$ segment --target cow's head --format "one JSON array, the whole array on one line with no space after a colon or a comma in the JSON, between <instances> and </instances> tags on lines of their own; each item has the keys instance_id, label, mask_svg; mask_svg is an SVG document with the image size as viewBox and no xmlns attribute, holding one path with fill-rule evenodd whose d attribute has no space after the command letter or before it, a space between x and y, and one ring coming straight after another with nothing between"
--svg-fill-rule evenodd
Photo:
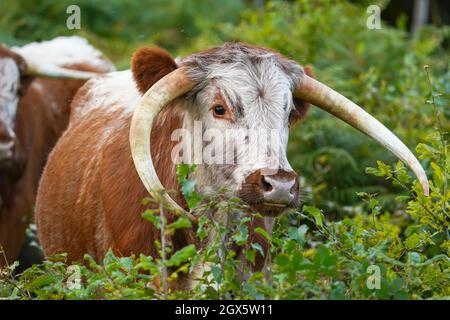
<instances>
[{"instance_id":1,"label":"cow's head","mask_svg":"<svg viewBox=\"0 0 450 320\"><path fill-rule=\"evenodd\" d=\"M32 60L28 57L26 58L13 49L8 48L0 43L0 174L10 169L16 159L15 149L16 137L14 128L16 115L20 97L24 94L28 86L35 77L39 77L61 79L86 80L98 75L97 73L66 69L56 65L51 65Z\"/></svg>"},{"instance_id":2,"label":"cow's head","mask_svg":"<svg viewBox=\"0 0 450 320\"><path fill-rule=\"evenodd\" d=\"M21 95L24 91L28 83L25 73L26 69L27 69L25 60L19 55L7 48L0 45L0 167L12 160L15 143L15 134L14 129L15 117L17 110L19 99Z\"/></svg>"},{"instance_id":3,"label":"cow's head","mask_svg":"<svg viewBox=\"0 0 450 320\"><path fill-rule=\"evenodd\" d=\"M150 130L157 115L163 107L172 102L178 104L186 110L185 126L195 139L191 151L195 154L187 159L195 163L200 161L195 177L201 191L214 191L225 186L262 213L268 215L275 215L298 203L299 179L287 160L286 151L290 126L304 117L311 103L333 114L376 140L390 150L411 167L422 182L424 193L428 193L427 179L418 161L401 141L380 123L351 101L314 79L296 62L270 50L239 43L228 43L220 47L189 56L177 65L168 54L159 49L140 49L133 58L133 74L139 89L144 95L134 114L130 135L133 158L138 172L148 190L155 196L155 190L162 188L152 163L149 144ZM196 140L203 141L202 158L195 157ZM265 136L263 140L252 140L252 135ZM243 131L243 140L236 139L240 130ZM166 196L169 205L176 206L173 200ZM217 162L207 160L208 153ZM242 161L240 152L247 152ZM245 143L249 148L238 148ZM255 141L259 145L254 149ZM226 135L231 132L231 139Z\"/></svg>"}]
</instances>

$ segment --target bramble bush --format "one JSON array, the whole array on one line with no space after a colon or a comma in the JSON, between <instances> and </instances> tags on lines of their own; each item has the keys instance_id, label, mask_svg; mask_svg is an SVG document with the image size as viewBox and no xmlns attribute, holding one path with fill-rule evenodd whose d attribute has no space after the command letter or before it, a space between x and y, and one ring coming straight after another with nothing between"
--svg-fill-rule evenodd
<instances>
[{"instance_id":1,"label":"bramble bush","mask_svg":"<svg viewBox=\"0 0 450 320\"><path fill-rule=\"evenodd\" d=\"M0 295L13 299L157 299L165 298L220 299L366 299L428 299L450 297L449 220L449 192L445 196L441 172L437 169L432 180L430 197L423 197L419 183L412 180L400 162L394 167L379 162L377 168L369 168L368 172L385 178L408 189L411 195L399 197L398 201L404 205L405 211L392 213L384 211L375 195L362 192L358 194L367 206L353 217L333 222L327 220L323 212L315 207L307 206L284 215L278 219L273 234L269 235L263 229L255 230L270 241L271 266L264 272L251 270L257 252L264 253L258 244L250 242L248 224L258 214L249 214L246 206L237 199L227 199L220 194L208 199L198 196L193 189L195 185L185 178L186 191L197 199L192 212L200 217L196 233L200 240L209 239L207 247L200 248L190 245L172 253L170 244L165 247L167 258L163 259L161 241L156 241L160 254L156 259L148 256L117 257L110 250L100 265L87 255L85 265L78 265L79 288L73 287L74 266L67 266L64 254L26 270L17 277L12 276L16 264L2 270L0 282ZM161 281L171 284L183 273L192 272L198 264L209 264L208 268L192 290L181 291L169 290ZM147 210L142 216L166 235L179 228L192 228L191 221L182 216L164 228L159 210ZM430 138L431 144L417 147L421 157L430 156L431 161L439 160L441 152L447 153L445 159L448 167L448 153L441 149L435 136ZM375 266L379 271L379 288L368 285L373 275L370 270ZM233 244L240 245L244 259L238 259Z\"/></svg>"},{"instance_id":2,"label":"bramble bush","mask_svg":"<svg viewBox=\"0 0 450 320\"><path fill-rule=\"evenodd\" d=\"M369 111L416 151L430 181L430 197L423 196L419 183L411 177L408 170L390 154L361 134L314 107L307 120L291 130L288 159L300 175L304 204L278 217L272 235L261 229L256 231L270 242L270 267L262 272L251 269L256 257L263 249L249 236L249 223L258 216L237 198L228 199L222 191L209 197L197 194L189 173L195 167L183 166L178 167L178 177L192 213L200 219L195 227L183 215L170 223L160 216L164 208L143 212L143 223L151 223L166 236L181 228L193 228L200 242L209 242L205 247L190 245L174 253L172 245L161 238L154 245L160 250L157 257L144 256L117 257L110 250L101 264L86 256L85 264L69 266L62 254L15 275L16 263L0 271L0 298L17 299L337 299L450 299L450 254L448 173L450 168L448 137L450 80L448 47L450 28L425 27L417 37L411 38L405 29L405 21L400 19L396 28L383 25L381 30L367 30L365 7L354 3L325 0L287 2L268 2L263 9L247 8L238 22L215 18L196 24L208 23L208 27L190 31L190 37L170 48L183 56L233 39L272 48L304 64L311 64L318 79L343 93ZM189 291L170 290L170 283L204 265L204 273ZM108 34L103 34L106 51L120 43L111 53L114 59L122 64L137 43L126 46L117 37L108 42ZM94 40L96 26L92 26L90 38ZM145 36L141 43L158 38ZM374 1L383 7L388 1ZM236 243L240 248L240 254L235 253ZM136 19L134 27L142 28Z\"/></svg>"},{"instance_id":3,"label":"bramble bush","mask_svg":"<svg viewBox=\"0 0 450 320\"><path fill-rule=\"evenodd\" d=\"M236 198L228 199L221 193L207 198L196 193L195 184L187 175L196 168L181 164L178 169L179 180L192 212L199 218L196 234L201 241L207 240L207 246L197 247L191 244L173 253L170 244L163 245L165 237L180 228L193 228L191 221L182 215L168 225L162 208L144 211L143 217L161 231L162 239L154 244L159 250L159 257L140 256L118 257L109 251L100 265L87 254L85 265L76 265L79 278L73 279L74 266L67 266L64 255L55 257L41 265L35 265L17 277L12 276L17 263L0 271L0 295L13 299L176 299L180 298L205 299L367 299L423 299L450 298L450 244L449 229L450 215L448 211L450 193L447 189L449 162L449 148L439 131L429 137L429 144L418 144L417 151L421 159L429 160L433 169L430 197L423 196L419 182L411 178L400 161L393 167L378 161L378 168L368 168L366 172L386 179L408 191L408 196L399 196L396 200L404 209L393 213L383 210L376 195L364 192L358 194L364 201L365 207L353 217L347 217L340 221L327 221L323 212L315 207L304 205L302 209L286 213L278 219L272 236L263 229L254 230L270 240L271 265L264 271L251 271L257 253L264 254L260 244L250 242L248 224L259 214L250 213L246 205ZM190 273L198 266L208 266L190 291L170 290L168 285L183 273ZM235 245L239 246L244 259L236 257Z\"/></svg>"}]
</instances>

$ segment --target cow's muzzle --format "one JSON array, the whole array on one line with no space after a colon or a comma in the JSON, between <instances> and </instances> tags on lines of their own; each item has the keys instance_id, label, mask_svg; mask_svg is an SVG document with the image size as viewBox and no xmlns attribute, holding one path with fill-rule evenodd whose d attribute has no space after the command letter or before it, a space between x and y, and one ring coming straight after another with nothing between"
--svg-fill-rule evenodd
<instances>
[{"instance_id":1,"label":"cow's muzzle","mask_svg":"<svg viewBox=\"0 0 450 320\"><path fill-rule=\"evenodd\" d=\"M255 210L264 215L271 216L275 216L280 214L288 208L296 207L299 202L299 179L297 174L292 171L279 170L273 174L264 174L262 170L257 170L248 175L242 184L240 189L237 193L237 196L250 205Z\"/></svg>"}]
</instances>

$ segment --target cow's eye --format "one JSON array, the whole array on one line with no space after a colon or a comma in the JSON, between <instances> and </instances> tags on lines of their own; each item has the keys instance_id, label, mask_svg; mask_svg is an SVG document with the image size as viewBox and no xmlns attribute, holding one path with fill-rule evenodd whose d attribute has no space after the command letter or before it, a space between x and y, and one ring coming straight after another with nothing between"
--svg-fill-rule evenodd
<instances>
[{"instance_id":1,"label":"cow's eye","mask_svg":"<svg viewBox=\"0 0 450 320\"><path fill-rule=\"evenodd\" d=\"M215 107L214 105L213 112L214 110L214 115L218 117L223 117L225 115L226 111L226 109L221 105L216 105Z\"/></svg>"}]
</instances>

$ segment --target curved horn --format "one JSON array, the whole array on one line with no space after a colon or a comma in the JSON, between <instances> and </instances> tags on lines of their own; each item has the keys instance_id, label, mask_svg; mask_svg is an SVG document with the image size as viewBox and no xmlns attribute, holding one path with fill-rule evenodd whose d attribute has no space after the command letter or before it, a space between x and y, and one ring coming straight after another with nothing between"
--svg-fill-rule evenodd
<instances>
[{"instance_id":1,"label":"curved horn","mask_svg":"<svg viewBox=\"0 0 450 320\"><path fill-rule=\"evenodd\" d=\"M388 129L381 123L360 107L342 95L325 85L307 75L303 75L299 83L294 91L294 96L298 97L311 103L332 114L375 140L394 154L402 161L410 167L420 181L424 195L429 196L429 185L427 177L422 167L417 159L407 147Z\"/></svg>"},{"instance_id":2,"label":"curved horn","mask_svg":"<svg viewBox=\"0 0 450 320\"><path fill-rule=\"evenodd\" d=\"M160 199L161 192L164 188L158 177L153 164L150 151L150 142L151 131L158 114L168 103L192 89L195 84L187 77L184 68L178 68L161 79L150 88L142 97L135 111L132 119L129 138L130 142L132 157L139 176L148 191L154 199ZM179 210L187 216L193 221L196 221L195 217L187 212L176 203L167 193L163 193L163 200L166 206L174 210Z\"/></svg>"},{"instance_id":3,"label":"curved horn","mask_svg":"<svg viewBox=\"0 0 450 320\"><path fill-rule=\"evenodd\" d=\"M64 79L81 80L87 80L94 77L98 76L100 74L93 72L88 72L82 71L63 68L55 65L45 64L38 64L31 61L26 61L27 65L27 68L25 72L26 75L48 78Z\"/></svg>"}]
</instances>

